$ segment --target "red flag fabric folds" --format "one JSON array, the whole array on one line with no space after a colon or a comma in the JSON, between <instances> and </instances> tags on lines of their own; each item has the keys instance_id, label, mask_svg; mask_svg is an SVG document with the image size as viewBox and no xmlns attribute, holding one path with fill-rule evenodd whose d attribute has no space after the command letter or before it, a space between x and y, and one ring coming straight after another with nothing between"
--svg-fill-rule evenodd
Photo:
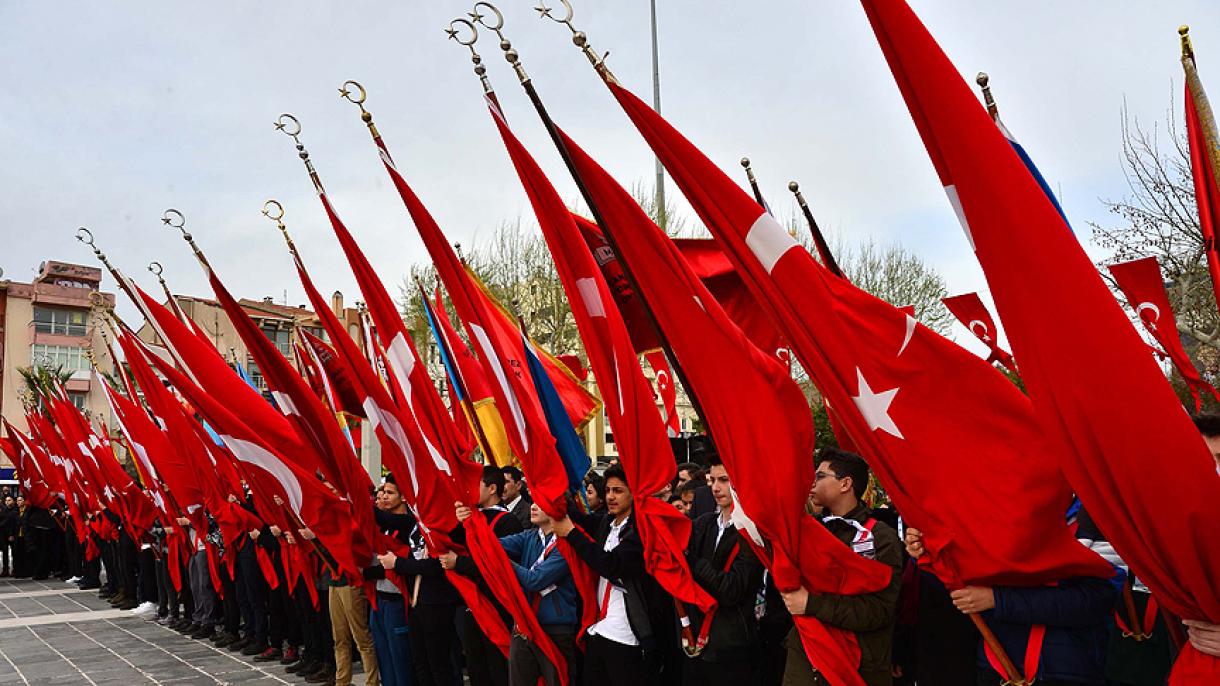
<instances>
[{"instance_id":1,"label":"red flag fabric folds","mask_svg":"<svg viewBox=\"0 0 1220 686\"><path fill-rule=\"evenodd\" d=\"M1185 74L1185 111L1188 146L1200 229L1203 239L1203 246L1216 301L1220 306L1220 247L1217 243L1217 230L1220 226L1220 188L1217 177L1220 172L1220 153L1217 148L1214 116L1196 69L1194 56L1192 51L1181 58ZM1208 126L1204 122L1210 122L1210 136Z\"/></svg>"},{"instance_id":2,"label":"red flag fabric folds","mask_svg":"<svg viewBox=\"0 0 1220 686\"><path fill-rule=\"evenodd\" d=\"M1115 548L1167 609L1182 617L1220 623L1220 547L1213 543L1214 522L1220 521L1220 482L1213 459L1155 361L1060 216L925 27L904 2L865 0L863 5L935 167L982 266L1041 427L1068 480ZM1179 658L1174 683L1215 683L1220 677L1220 660L1202 655L1188 646ZM1173 469L1163 470L1155 490L1147 487L1148 458L1151 454L1173 459Z\"/></svg>"}]
</instances>

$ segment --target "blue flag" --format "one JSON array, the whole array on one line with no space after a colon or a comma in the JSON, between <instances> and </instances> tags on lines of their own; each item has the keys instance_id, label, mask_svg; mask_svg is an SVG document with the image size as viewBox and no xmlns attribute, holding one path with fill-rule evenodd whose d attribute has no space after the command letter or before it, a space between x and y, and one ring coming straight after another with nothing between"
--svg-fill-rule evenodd
<instances>
[{"instance_id":1,"label":"blue flag","mask_svg":"<svg viewBox=\"0 0 1220 686\"><path fill-rule=\"evenodd\" d=\"M530 341L523 337L528 369L539 397L540 401L550 432L556 441L556 448L563 462L568 479L569 490L583 496L583 478L591 467L591 461L583 444L572 425L567 412L554 386L537 356Z\"/></svg>"},{"instance_id":2,"label":"blue flag","mask_svg":"<svg viewBox=\"0 0 1220 686\"><path fill-rule=\"evenodd\" d=\"M1007 140L1031 175L1071 230L1071 225L1056 196L1024 148L1015 138L1003 123L997 113L992 117L1000 131Z\"/></svg>"}]
</instances>

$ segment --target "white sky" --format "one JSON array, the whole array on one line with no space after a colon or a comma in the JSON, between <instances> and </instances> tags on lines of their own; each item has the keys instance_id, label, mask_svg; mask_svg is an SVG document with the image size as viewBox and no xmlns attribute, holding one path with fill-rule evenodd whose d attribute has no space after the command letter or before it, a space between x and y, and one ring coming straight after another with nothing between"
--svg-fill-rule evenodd
<instances>
[{"instance_id":1,"label":"white sky","mask_svg":"<svg viewBox=\"0 0 1220 686\"><path fill-rule=\"evenodd\" d=\"M402 170L453 241L468 243L503 220L531 212L485 109L465 49L445 39L442 29L469 4L452 1L377 3L368 0L180 3L9 0L0 4L0 265L8 278L27 281L44 258L93 264L92 255L72 238L77 225L89 226L113 262L152 287L146 264L159 260L174 291L206 296L208 287L184 243L158 222L165 208L176 207L232 291L246 297L305 302L281 241L258 210L269 196L285 203L290 228L319 286L357 300L357 291L289 139L271 128L278 113L293 112L304 124L303 138L343 218L393 291L411 264L427 256L380 164L355 107L336 96L339 83L354 78L369 88L368 105ZM943 272L953 293L985 287L858 2L839 0L750 2L659 0L663 114L733 176L744 181L737 159L750 155L770 203L781 216L796 210L785 183L798 179L821 224L846 240L899 241ZM1149 2L1017 0L986 2L912 0L913 6L966 77L987 70L1004 118L1059 195L1079 235L1088 241L1088 220L1110 222L1101 198L1117 199L1128 191L1120 160L1120 106L1147 123L1164 118L1171 101L1181 117L1178 24L1191 24L1203 80L1220 96L1220 3L1192 0ZM538 19L525 0L504 1L505 28L555 119L625 184L652 181L653 157L562 28ZM576 22L626 86L651 98L648 0L576 0ZM484 36L479 45L511 123L567 198L577 193L495 43Z\"/></svg>"}]
</instances>

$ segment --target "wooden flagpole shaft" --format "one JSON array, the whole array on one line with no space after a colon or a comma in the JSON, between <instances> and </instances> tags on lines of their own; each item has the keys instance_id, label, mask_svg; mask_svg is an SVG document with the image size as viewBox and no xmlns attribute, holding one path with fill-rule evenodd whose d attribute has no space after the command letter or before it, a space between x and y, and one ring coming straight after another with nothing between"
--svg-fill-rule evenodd
<instances>
[{"instance_id":1,"label":"wooden flagpole shaft","mask_svg":"<svg viewBox=\"0 0 1220 686\"><path fill-rule=\"evenodd\" d=\"M795 196L806 220L820 257L827 268L836 276L845 278L843 273L832 253L824 236L796 182L789 182L789 189Z\"/></svg>"},{"instance_id":2,"label":"wooden flagpole shaft","mask_svg":"<svg viewBox=\"0 0 1220 686\"><path fill-rule=\"evenodd\" d=\"M986 623L980 613L970 613L969 617L982 636L985 643L997 657L1005 671L1004 677L1006 683L1020 684L1024 683L1024 679L994 633Z\"/></svg>"}]
</instances>

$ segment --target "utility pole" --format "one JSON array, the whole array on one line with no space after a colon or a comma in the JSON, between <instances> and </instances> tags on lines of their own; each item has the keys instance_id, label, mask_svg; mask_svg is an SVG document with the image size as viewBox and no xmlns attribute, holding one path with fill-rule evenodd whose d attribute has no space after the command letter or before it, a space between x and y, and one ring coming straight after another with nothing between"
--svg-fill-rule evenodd
<instances>
[{"instance_id":1,"label":"utility pole","mask_svg":"<svg viewBox=\"0 0 1220 686\"><path fill-rule=\"evenodd\" d=\"M653 108L659 115L661 111L658 42L656 0L650 0L651 20L652 68L653 76ZM664 181L664 169L658 156L655 162L655 198L657 221L663 230L667 228L667 223Z\"/></svg>"}]
</instances>

